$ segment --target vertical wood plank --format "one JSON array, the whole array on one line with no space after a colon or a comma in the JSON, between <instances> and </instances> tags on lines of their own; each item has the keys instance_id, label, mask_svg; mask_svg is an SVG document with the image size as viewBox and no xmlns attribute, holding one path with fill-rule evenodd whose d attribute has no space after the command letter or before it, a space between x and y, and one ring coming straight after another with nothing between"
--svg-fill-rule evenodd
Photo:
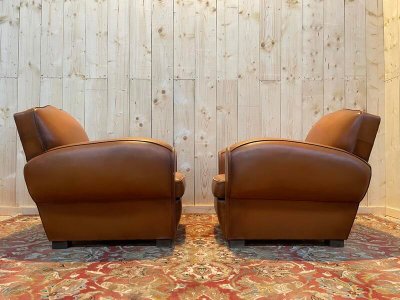
<instances>
[{"instance_id":1,"label":"vertical wood plank","mask_svg":"<svg viewBox=\"0 0 400 300\"><path fill-rule=\"evenodd\" d=\"M344 2L335 0L324 0L324 55L325 59L324 64L324 113L329 113L341 109L344 105L344 54L344 18L338 18L338 16L344 16Z\"/></svg>"},{"instance_id":2,"label":"vertical wood plank","mask_svg":"<svg viewBox=\"0 0 400 300\"><path fill-rule=\"evenodd\" d=\"M238 29L238 0L217 0L217 53L216 57L217 65L217 105L216 109L217 125L217 150L218 151L236 142L238 130L237 123L238 114L237 110L238 88L238 84L237 80L238 76Z\"/></svg>"},{"instance_id":3,"label":"vertical wood plank","mask_svg":"<svg viewBox=\"0 0 400 300\"><path fill-rule=\"evenodd\" d=\"M54 77L61 78L63 74L63 10L64 0L42 0L42 24L41 28L42 32L41 37L41 75L44 77Z\"/></svg>"},{"instance_id":4,"label":"vertical wood plank","mask_svg":"<svg viewBox=\"0 0 400 300\"><path fill-rule=\"evenodd\" d=\"M195 192L196 205L211 205L214 199L211 190L211 180L213 175L216 174L216 104L217 104L216 97L216 50L216 0L202 0L196 2L196 62L195 107L195 183L196 187Z\"/></svg>"},{"instance_id":5,"label":"vertical wood plank","mask_svg":"<svg viewBox=\"0 0 400 300\"><path fill-rule=\"evenodd\" d=\"M0 77L17 77L18 71L18 49L19 27L19 14L20 0L2 0L0 3Z\"/></svg>"},{"instance_id":6,"label":"vertical wood plank","mask_svg":"<svg viewBox=\"0 0 400 300\"><path fill-rule=\"evenodd\" d=\"M384 40L385 62L385 80L389 80L398 76L400 72L400 64L399 31L399 24L398 1L384 1Z\"/></svg>"},{"instance_id":7,"label":"vertical wood plank","mask_svg":"<svg viewBox=\"0 0 400 300\"><path fill-rule=\"evenodd\" d=\"M108 111L107 116L108 136L113 137L117 137L128 136L130 127L129 112L129 49L129 2L124 0L108 0Z\"/></svg>"},{"instance_id":8,"label":"vertical wood plank","mask_svg":"<svg viewBox=\"0 0 400 300\"><path fill-rule=\"evenodd\" d=\"M360 77L365 78L366 74L366 62L365 37L366 33L365 28L366 24L365 5L365 0L345 0L345 75L346 79L358 78Z\"/></svg>"},{"instance_id":9,"label":"vertical wood plank","mask_svg":"<svg viewBox=\"0 0 400 300\"><path fill-rule=\"evenodd\" d=\"M85 30L86 17L85 13L86 9L86 1L76 0L66 0L64 3L64 46L63 53L64 51L63 60L63 73L64 77L78 77L84 79L86 72L86 62L85 58L86 46L86 28Z\"/></svg>"},{"instance_id":10,"label":"vertical wood plank","mask_svg":"<svg viewBox=\"0 0 400 300\"><path fill-rule=\"evenodd\" d=\"M152 0L134 0L130 2L130 74L130 79L151 79L152 41Z\"/></svg>"},{"instance_id":11,"label":"vertical wood plank","mask_svg":"<svg viewBox=\"0 0 400 300\"><path fill-rule=\"evenodd\" d=\"M184 196L182 197L183 205L190 206L196 205L195 204L194 190L195 192L194 181L195 177L194 170L194 116L195 94L195 87L194 80L175 80L174 89L174 143L177 156L177 169L184 174L187 183Z\"/></svg>"},{"instance_id":12,"label":"vertical wood plank","mask_svg":"<svg viewBox=\"0 0 400 300\"><path fill-rule=\"evenodd\" d=\"M130 82L130 135L140 137L151 137L152 128L151 119L151 80L145 79L131 79Z\"/></svg>"},{"instance_id":13,"label":"vertical wood plank","mask_svg":"<svg viewBox=\"0 0 400 300\"><path fill-rule=\"evenodd\" d=\"M302 136L304 140L308 133L311 128L323 115L323 80L307 80L303 80L302 103L302 114L303 118L302 129L303 129Z\"/></svg>"},{"instance_id":14,"label":"vertical wood plank","mask_svg":"<svg viewBox=\"0 0 400 300\"><path fill-rule=\"evenodd\" d=\"M398 199L400 199L400 191L399 187L400 183L400 172L398 167L400 164L400 156L398 155L400 151L400 111L399 98L400 100L399 86L400 82L398 77L386 81L385 85L386 117L385 127L386 129L386 141L385 145L386 153L386 160L388 163L388 167L386 171L386 208L398 208Z\"/></svg>"},{"instance_id":15,"label":"vertical wood plank","mask_svg":"<svg viewBox=\"0 0 400 300\"><path fill-rule=\"evenodd\" d=\"M16 206L16 193L15 189L16 173L16 146L17 142L16 140L17 136L15 124L13 118L13 114L17 109L17 78L0 78L0 135L1 139L0 148L0 161L1 165L0 172L0 195L1 205L8 206Z\"/></svg>"},{"instance_id":16,"label":"vertical wood plank","mask_svg":"<svg viewBox=\"0 0 400 300\"><path fill-rule=\"evenodd\" d=\"M68 77L63 79L63 106L62 104L63 109L69 113L77 119L84 128L85 121L85 80L81 78L77 77L70 78Z\"/></svg>"},{"instance_id":17,"label":"vertical wood plank","mask_svg":"<svg viewBox=\"0 0 400 300\"><path fill-rule=\"evenodd\" d=\"M64 36L63 40L64 44L63 67L63 108L78 120L82 126L85 126L85 87L86 65L86 13L86 1L74 0L66 0L64 3Z\"/></svg>"},{"instance_id":18,"label":"vertical wood plank","mask_svg":"<svg viewBox=\"0 0 400 300\"><path fill-rule=\"evenodd\" d=\"M107 78L107 43L108 37L107 6L108 0L86 0L86 78Z\"/></svg>"},{"instance_id":19,"label":"vertical wood plank","mask_svg":"<svg viewBox=\"0 0 400 300\"><path fill-rule=\"evenodd\" d=\"M281 0L260 0L260 15L261 13L260 22L260 80L280 80L281 64L281 51L280 47L281 41Z\"/></svg>"},{"instance_id":20,"label":"vertical wood plank","mask_svg":"<svg viewBox=\"0 0 400 300\"><path fill-rule=\"evenodd\" d=\"M345 82L345 106L346 108L350 108L357 109L365 111L367 110L367 104L366 83L366 79L361 77L358 79L346 79Z\"/></svg>"},{"instance_id":21,"label":"vertical wood plank","mask_svg":"<svg viewBox=\"0 0 400 300\"><path fill-rule=\"evenodd\" d=\"M281 55L282 59L281 78L281 123L281 135L285 138L300 139L302 135L302 49L302 1L284 1L282 4L282 36Z\"/></svg>"},{"instance_id":22,"label":"vertical wood plank","mask_svg":"<svg viewBox=\"0 0 400 300\"><path fill-rule=\"evenodd\" d=\"M218 80L237 80L238 73L237 69L238 53L238 0L217 0L217 77Z\"/></svg>"},{"instance_id":23,"label":"vertical wood plank","mask_svg":"<svg viewBox=\"0 0 400 300\"><path fill-rule=\"evenodd\" d=\"M236 142L238 130L237 125L238 114L237 105L237 96L238 84L237 80L217 80L217 108L216 106L217 113L217 152Z\"/></svg>"},{"instance_id":24,"label":"vertical wood plank","mask_svg":"<svg viewBox=\"0 0 400 300\"><path fill-rule=\"evenodd\" d=\"M386 177L385 154L385 88L384 78L385 76L384 54L383 9L383 1L379 0L366 0L366 46L367 68L367 109L370 113L381 116L381 123L369 161L372 167L373 172L368 193L368 206L379 207L385 206L386 190L385 185Z\"/></svg>"},{"instance_id":25,"label":"vertical wood plank","mask_svg":"<svg viewBox=\"0 0 400 300\"><path fill-rule=\"evenodd\" d=\"M174 11L174 79L194 79L196 71L196 63L193 57L193 51L195 48L195 33L196 17L195 19L196 9L195 0L175 0Z\"/></svg>"},{"instance_id":26,"label":"vertical wood plank","mask_svg":"<svg viewBox=\"0 0 400 300\"><path fill-rule=\"evenodd\" d=\"M19 66L18 89L18 111L22 111L39 105L40 93L40 60L41 6L41 1L31 2L26 0L21 2L20 15L19 46ZM22 146L18 139L17 148L17 171L16 194L18 206L29 206L34 205L27 190L23 174L23 168L26 161Z\"/></svg>"},{"instance_id":27,"label":"vertical wood plank","mask_svg":"<svg viewBox=\"0 0 400 300\"><path fill-rule=\"evenodd\" d=\"M85 129L88 135L91 140L98 140L107 138L107 125L105 121L107 118L107 79L87 79L85 83Z\"/></svg>"},{"instance_id":28,"label":"vertical wood plank","mask_svg":"<svg viewBox=\"0 0 400 300\"><path fill-rule=\"evenodd\" d=\"M165 141L171 144L173 143L173 0L153 0L152 25L152 137L158 139Z\"/></svg>"},{"instance_id":29,"label":"vertical wood plank","mask_svg":"<svg viewBox=\"0 0 400 300\"><path fill-rule=\"evenodd\" d=\"M239 140L248 139L254 137L259 137L261 134L261 116L259 86L259 65L260 59L259 41L260 19L260 4L259 0L251 1L239 0L239 30L238 77L238 111L241 111L238 115L238 136Z\"/></svg>"},{"instance_id":30,"label":"vertical wood plank","mask_svg":"<svg viewBox=\"0 0 400 300\"><path fill-rule=\"evenodd\" d=\"M303 72L303 79L319 80L323 79L324 73L324 64L323 60L324 54L323 50L324 48L323 40L324 6L323 8L324 0L303 0Z\"/></svg>"},{"instance_id":31,"label":"vertical wood plank","mask_svg":"<svg viewBox=\"0 0 400 300\"><path fill-rule=\"evenodd\" d=\"M260 97L261 101L262 123L262 136L267 137L277 138L281 136L281 107L280 103L281 99L281 83L277 80L272 81L260 81Z\"/></svg>"},{"instance_id":32,"label":"vertical wood plank","mask_svg":"<svg viewBox=\"0 0 400 300\"><path fill-rule=\"evenodd\" d=\"M52 105L58 108L62 108L63 104L63 86L62 79L60 78L42 78L41 80L40 99L40 106Z\"/></svg>"}]
</instances>

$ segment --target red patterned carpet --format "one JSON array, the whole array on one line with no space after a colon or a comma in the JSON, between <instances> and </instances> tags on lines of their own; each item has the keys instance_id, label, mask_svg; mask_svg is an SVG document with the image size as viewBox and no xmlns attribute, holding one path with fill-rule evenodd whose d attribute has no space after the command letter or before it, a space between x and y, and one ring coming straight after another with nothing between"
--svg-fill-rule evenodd
<instances>
[{"instance_id":1,"label":"red patterned carpet","mask_svg":"<svg viewBox=\"0 0 400 300\"><path fill-rule=\"evenodd\" d=\"M400 225L380 218L369 216L358 217L350 238L343 248L330 248L325 246L295 245L278 245L248 246L239 250L229 250L221 238L216 216L211 215L187 215L182 218L177 243L173 250L140 245L75 247L64 250L51 250L38 217L17 217L0 223L0 291L2 299L276 299L400 299Z\"/></svg>"}]
</instances>

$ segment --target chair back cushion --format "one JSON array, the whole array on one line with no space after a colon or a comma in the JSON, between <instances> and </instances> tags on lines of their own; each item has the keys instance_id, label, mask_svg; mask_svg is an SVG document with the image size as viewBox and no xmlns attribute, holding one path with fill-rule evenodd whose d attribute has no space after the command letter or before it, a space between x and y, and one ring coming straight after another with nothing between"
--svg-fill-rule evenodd
<instances>
[{"instance_id":1,"label":"chair back cushion","mask_svg":"<svg viewBox=\"0 0 400 300\"><path fill-rule=\"evenodd\" d=\"M52 106L44 106L46 107L41 107L29 109L23 112L17 113L14 116L17 128L25 154L27 161L41 154L50 149L60 146L88 141L88 136L80 124L69 114L59 109Z\"/></svg>"},{"instance_id":2,"label":"chair back cushion","mask_svg":"<svg viewBox=\"0 0 400 300\"><path fill-rule=\"evenodd\" d=\"M305 142L315 143L342 149L354 154L366 161L368 161L380 123L380 117L357 110L344 109L327 115L321 118L312 128L308 134Z\"/></svg>"}]
</instances>

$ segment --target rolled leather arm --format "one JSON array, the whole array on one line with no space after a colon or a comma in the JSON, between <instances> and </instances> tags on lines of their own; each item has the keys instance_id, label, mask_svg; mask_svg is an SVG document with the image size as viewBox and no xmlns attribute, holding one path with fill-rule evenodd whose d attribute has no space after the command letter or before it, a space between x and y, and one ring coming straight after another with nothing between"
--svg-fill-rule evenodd
<instances>
[{"instance_id":1,"label":"rolled leather arm","mask_svg":"<svg viewBox=\"0 0 400 300\"><path fill-rule=\"evenodd\" d=\"M227 151L226 158L228 166L227 179L229 198L279 200L318 201L347 202L361 202L368 188L371 176L371 169L368 163L352 154L340 149L315 144L286 140L252 140L231 146Z\"/></svg>"},{"instance_id":2,"label":"rolled leather arm","mask_svg":"<svg viewBox=\"0 0 400 300\"><path fill-rule=\"evenodd\" d=\"M175 166L175 156L173 148L160 142L150 139L124 139L74 144L55 148L30 160L25 166L24 173L28 189L35 202L40 203L74 201L78 202L114 201L130 201L134 199L175 199L174 191L175 180L174 176Z\"/></svg>"}]
</instances>

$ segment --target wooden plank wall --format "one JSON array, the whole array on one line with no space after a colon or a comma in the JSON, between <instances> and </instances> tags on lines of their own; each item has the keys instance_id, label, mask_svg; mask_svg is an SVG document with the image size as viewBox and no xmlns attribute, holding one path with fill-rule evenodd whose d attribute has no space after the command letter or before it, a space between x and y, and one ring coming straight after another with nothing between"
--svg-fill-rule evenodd
<instances>
[{"instance_id":1,"label":"wooden plank wall","mask_svg":"<svg viewBox=\"0 0 400 300\"><path fill-rule=\"evenodd\" d=\"M51 104L63 108L77 118L85 127L92 139L131 136L154 137L175 145L178 155L178 169L187 175L187 189L183 205L206 208L212 205L211 178L217 171L217 151L239 140L264 136L303 139L312 125L323 115L344 107L359 108L384 116L383 15L382 0L56 0L0 0L0 180L0 213L29 211L33 204L27 192L22 173L25 160L12 117L13 113L33 106ZM371 161L375 171L370 191L362 205L378 209L385 204L384 130L382 125ZM386 72L397 75L399 59L392 59ZM396 15L386 26L390 32L398 31ZM389 51L395 52L398 46L398 38L391 35ZM398 87L398 78L394 81L391 85Z\"/></svg>"},{"instance_id":2,"label":"wooden plank wall","mask_svg":"<svg viewBox=\"0 0 400 300\"><path fill-rule=\"evenodd\" d=\"M386 162L386 214L390 216L400 218L400 48L399 44L400 34L400 0L391 1L383 0L384 18L384 47L385 65L384 69L385 77L385 124L386 130L385 134Z\"/></svg>"}]
</instances>

